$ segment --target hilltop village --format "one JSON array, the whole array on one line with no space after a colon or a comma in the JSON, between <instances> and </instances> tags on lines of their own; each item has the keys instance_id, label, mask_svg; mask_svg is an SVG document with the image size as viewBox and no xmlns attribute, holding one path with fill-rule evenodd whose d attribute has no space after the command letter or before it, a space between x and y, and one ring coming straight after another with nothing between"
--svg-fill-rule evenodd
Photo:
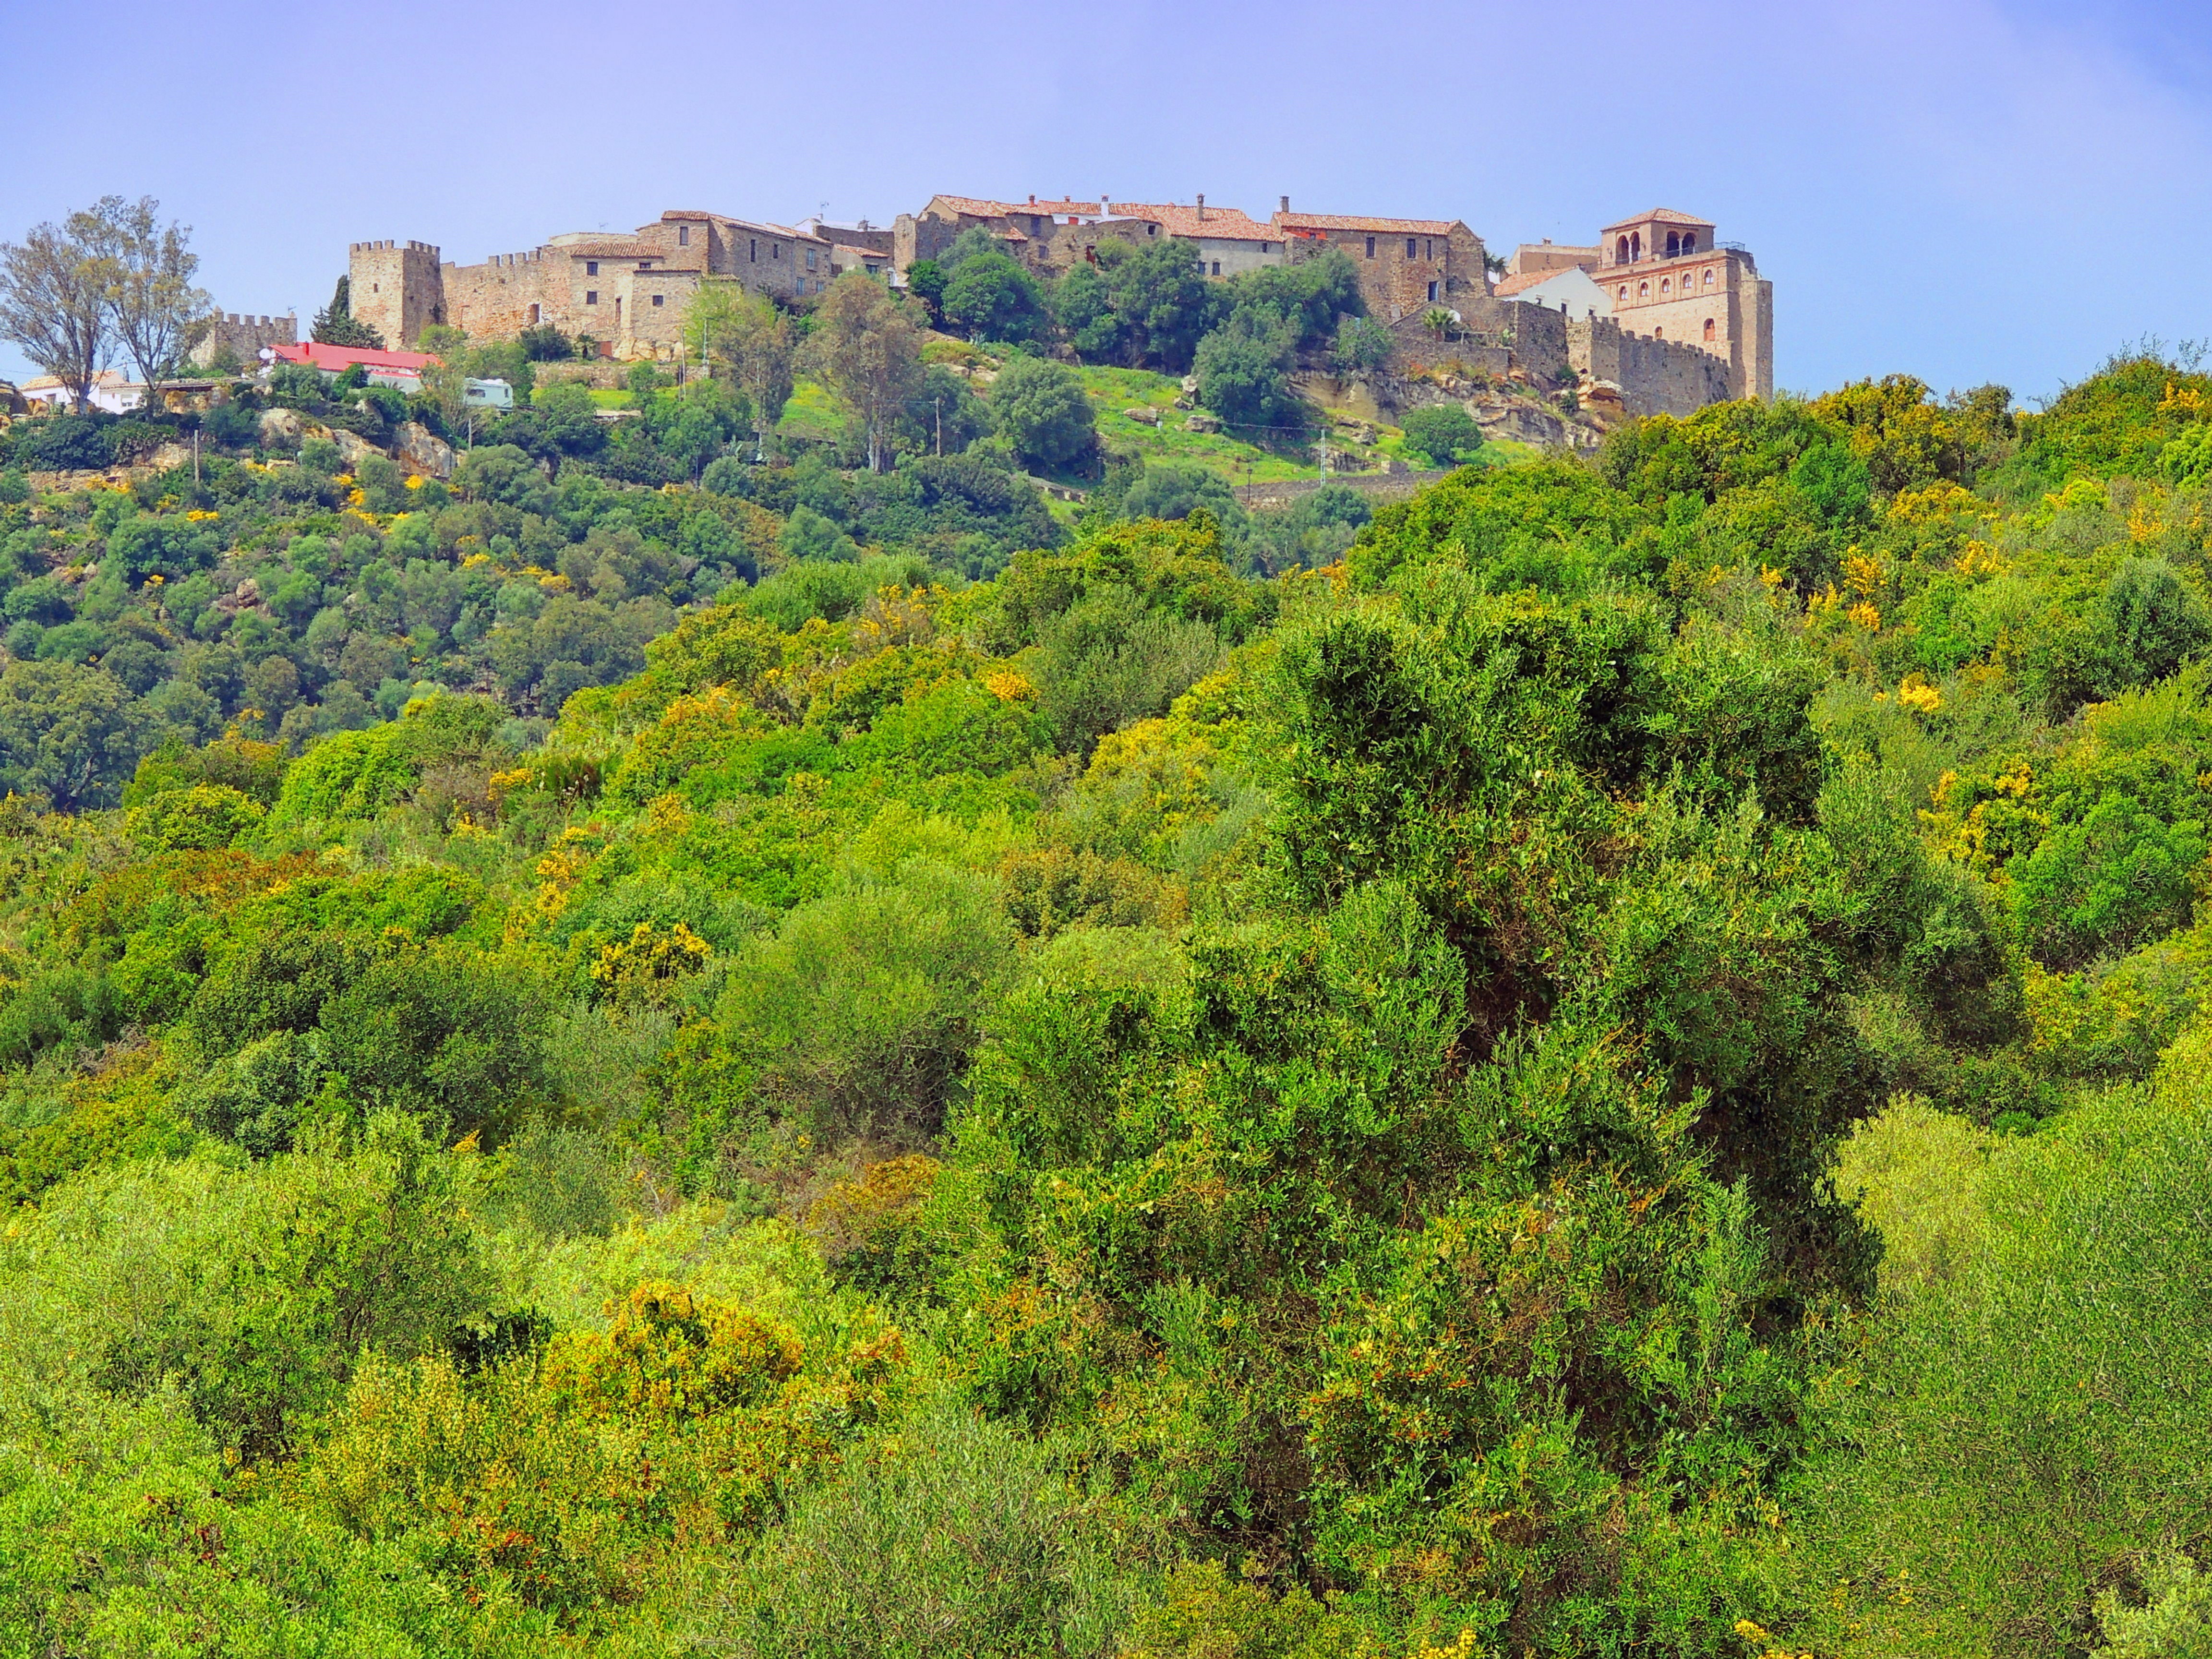
<instances>
[{"instance_id":1,"label":"hilltop village","mask_svg":"<svg viewBox=\"0 0 2212 1659\"><path fill-rule=\"evenodd\" d=\"M395 349L411 349L432 325L459 325L475 340L513 338L536 328L590 339L598 353L618 361L672 360L679 352L690 303L703 285L724 280L802 308L844 273L860 270L899 288L915 263L939 258L965 234L980 230L1038 276L1063 276L1115 238L1133 243L1182 239L1208 279L1300 262L1338 248L1352 260L1370 315L1392 332L1397 370L1447 356L1472 378L1547 388L1575 386L1600 408L1614 400L1625 414L1687 414L1714 402L1773 392L1773 289L1747 247L1718 240L1713 223L1662 208L1607 225L1592 245L1526 244L1501 260L1464 222L1302 212L1285 196L1265 220L1199 197L1189 204L1055 198L1006 201L940 194L888 227L810 219L792 226L698 210L671 209L625 236L578 231L551 235L538 246L460 264L422 240L363 240L348 249L352 313ZM202 343L202 356L295 343L296 319L225 317Z\"/></svg>"}]
</instances>

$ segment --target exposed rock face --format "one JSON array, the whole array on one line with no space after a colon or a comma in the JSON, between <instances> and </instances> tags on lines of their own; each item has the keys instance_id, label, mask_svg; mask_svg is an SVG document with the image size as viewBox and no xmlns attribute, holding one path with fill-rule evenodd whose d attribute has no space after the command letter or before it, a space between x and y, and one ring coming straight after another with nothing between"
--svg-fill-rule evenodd
<instances>
[{"instance_id":1,"label":"exposed rock face","mask_svg":"<svg viewBox=\"0 0 2212 1659\"><path fill-rule=\"evenodd\" d=\"M348 470L356 471L362 460L372 456L382 456L383 452L357 434L342 428L333 428L331 433L331 440L337 448Z\"/></svg>"},{"instance_id":2,"label":"exposed rock face","mask_svg":"<svg viewBox=\"0 0 2212 1659\"><path fill-rule=\"evenodd\" d=\"M1122 410L1125 417L1133 422L1157 427L1160 422L1160 413L1157 409L1150 406L1132 406Z\"/></svg>"},{"instance_id":3,"label":"exposed rock face","mask_svg":"<svg viewBox=\"0 0 2212 1659\"><path fill-rule=\"evenodd\" d=\"M1222 423L1218 416L1203 410L1192 412L1185 422L1186 430L1199 434L1217 434L1222 430Z\"/></svg>"},{"instance_id":4,"label":"exposed rock face","mask_svg":"<svg viewBox=\"0 0 2212 1659\"><path fill-rule=\"evenodd\" d=\"M285 409L270 409L262 412L258 419L259 440L265 447L296 447L306 434L307 422L297 411Z\"/></svg>"},{"instance_id":5,"label":"exposed rock face","mask_svg":"<svg viewBox=\"0 0 2212 1659\"><path fill-rule=\"evenodd\" d=\"M419 423L410 422L400 426L392 458L409 472L428 477L446 478L451 477L454 457L451 447Z\"/></svg>"}]
</instances>

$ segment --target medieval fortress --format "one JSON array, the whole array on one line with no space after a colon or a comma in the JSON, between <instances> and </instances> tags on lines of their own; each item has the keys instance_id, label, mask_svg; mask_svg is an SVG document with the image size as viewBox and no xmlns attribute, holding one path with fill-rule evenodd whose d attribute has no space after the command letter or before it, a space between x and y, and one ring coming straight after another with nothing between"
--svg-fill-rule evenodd
<instances>
[{"instance_id":1,"label":"medieval fortress","mask_svg":"<svg viewBox=\"0 0 2212 1659\"><path fill-rule=\"evenodd\" d=\"M471 265L445 262L438 247L410 240L355 242L349 260L352 312L396 349L414 346L431 324L457 325L474 338L507 338L537 327L591 339L602 354L621 359L665 359L679 353L689 304L703 283L726 280L785 303L804 305L845 272L860 270L898 286L913 264L940 255L964 232L979 228L1039 276L1062 276L1112 238L1136 243L1176 237L1194 245L1200 272L1210 278L1304 260L1338 247L1353 261L1370 313L1392 331L1403 360L1455 358L1475 372L1553 386L1611 386L1631 412L1686 414L1715 401L1772 395L1772 286L1742 246L1717 241L1712 223L1662 208L1607 226L1592 246L1522 245L1497 276L1482 240L1462 222L1294 212L1286 196L1266 221L1220 206L1031 198L1019 203L939 195L888 228L805 221L795 227L676 209L628 235L574 232Z\"/></svg>"}]
</instances>

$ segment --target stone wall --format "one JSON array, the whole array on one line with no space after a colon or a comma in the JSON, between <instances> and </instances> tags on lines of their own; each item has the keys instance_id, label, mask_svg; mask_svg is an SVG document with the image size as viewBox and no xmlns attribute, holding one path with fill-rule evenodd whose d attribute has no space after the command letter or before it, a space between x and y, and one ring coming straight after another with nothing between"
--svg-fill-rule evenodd
<instances>
[{"instance_id":1,"label":"stone wall","mask_svg":"<svg viewBox=\"0 0 2212 1659\"><path fill-rule=\"evenodd\" d=\"M451 319L476 339L513 338L526 328L550 325L570 335L579 331L571 319L565 258L544 247L523 252L499 255L481 264L443 266L441 280Z\"/></svg>"},{"instance_id":2,"label":"stone wall","mask_svg":"<svg viewBox=\"0 0 2212 1659\"><path fill-rule=\"evenodd\" d=\"M240 366L254 364L262 348L298 343L298 327L296 315L257 316L247 314L217 313L205 335L188 356L192 367L208 368L227 353Z\"/></svg>"},{"instance_id":3,"label":"stone wall","mask_svg":"<svg viewBox=\"0 0 2212 1659\"><path fill-rule=\"evenodd\" d=\"M1565 330L1570 358L1577 372L1587 379L1618 385L1629 414L1640 416L1664 413L1684 417L1711 404L1735 398L1729 364L1695 344L1632 334L1609 319L1569 319L1557 313L1544 313L1559 317Z\"/></svg>"},{"instance_id":4,"label":"stone wall","mask_svg":"<svg viewBox=\"0 0 2212 1659\"><path fill-rule=\"evenodd\" d=\"M1235 495L1246 507L1263 511L1284 508L1328 485L1356 489L1379 501L1402 499L1449 475L1445 470L1392 473L1333 475L1325 481L1318 478L1284 480L1232 488Z\"/></svg>"},{"instance_id":5,"label":"stone wall","mask_svg":"<svg viewBox=\"0 0 2212 1659\"><path fill-rule=\"evenodd\" d=\"M1387 324L1418 316L1433 306L1462 310L1488 294L1480 239L1462 224L1455 223L1443 232L1334 228L1299 229L1294 215L1285 228L1290 264L1320 257L1330 247L1340 248L1352 258L1370 314Z\"/></svg>"},{"instance_id":6,"label":"stone wall","mask_svg":"<svg viewBox=\"0 0 2212 1659\"><path fill-rule=\"evenodd\" d=\"M1771 283L1759 277L1750 255L1738 249L1712 249L1691 257L1646 258L1630 264L1608 265L1593 273L1612 304L1613 321L1632 335L1698 346L1728 364L1730 397L1772 396Z\"/></svg>"}]
</instances>

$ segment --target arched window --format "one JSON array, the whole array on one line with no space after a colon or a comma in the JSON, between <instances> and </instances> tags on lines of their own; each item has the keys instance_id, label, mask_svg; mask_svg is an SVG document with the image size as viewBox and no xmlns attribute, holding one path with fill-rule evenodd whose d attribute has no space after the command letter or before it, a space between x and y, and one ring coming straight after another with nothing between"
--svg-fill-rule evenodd
<instances>
[{"instance_id":1,"label":"arched window","mask_svg":"<svg viewBox=\"0 0 2212 1659\"><path fill-rule=\"evenodd\" d=\"M1668 258L1675 257L1681 252L1680 239L1678 234L1670 232L1668 234L1666 251Z\"/></svg>"},{"instance_id":2,"label":"arched window","mask_svg":"<svg viewBox=\"0 0 2212 1659\"><path fill-rule=\"evenodd\" d=\"M1655 340L1663 338L1663 327L1655 327L1652 337Z\"/></svg>"},{"instance_id":3,"label":"arched window","mask_svg":"<svg viewBox=\"0 0 2212 1659\"><path fill-rule=\"evenodd\" d=\"M1671 277L1662 278L1660 283L1660 295L1663 297L1667 296L1671 291Z\"/></svg>"},{"instance_id":4,"label":"arched window","mask_svg":"<svg viewBox=\"0 0 2212 1659\"><path fill-rule=\"evenodd\" d=\"M1640 233L1632 233L1630 240L1631 254L1632 259L1640 259L1643 252L1640 238Z\"/></svg>"},{"instance_id":5,"label":"arched window","mask_svg":"<svg viewBox=\"0 0 2212 1659\"><path fill-rule=\"evenodd\" d=\"M1716 341L1716 324L1713 319L1708 318L1703 323L1703 339L1707 342Z\"/></svg>"},{"instance_id":6,"label":"arched window","mask_svg":"<svg viewBox=\"0 0 2212 1659\"><path fill-rule=\"evenodd\" d=\"M1697 240L1694 233L1686 233L1682 238L1680 251L1682 254L1688 255L1696 252Z\"/></svg>"},{"instance_id":7,"label":"arched window","mask_svg":"<svg viewBox=\"0 0 2212 1659\"><path fill-rule=\"evenodd\" d=\"M1630 263L1630 244L1627 237L1622 236L1617 240L1617 263L1622 264Z\"/></svg>"},{"instance_id":8,"label":"arched window","mask_svg":"<svg viewBox=\"0 0 2212 1659\"><path fill-rule=\"evenodd\" d=\"M1708 288L1713 286L1716 273L1709 267L1704 273L1703 281L1705 286Z\"/></svg>"},{"instance_id":9,"label":"arched window","mask_svg":"<svg viewBox=\"0 0 2212 1659\"><path fill-rule=\"evenodd\" d=\"M1629 296L1629 289L1626 283L1620 286L1617 297L1620 301L1626 301Z\"/></svg>"},{"instance_id":10,"label":"arched window","mask_svg":"<svg viewBox=\"0 0 2212 1659\"><path fill-rule=\"evenodd\" d=\"M1650 285L1649 281L1645 280L1638 283L1638 298L1648 298L1650 292Z\"/></svg>"}]
</instances>

